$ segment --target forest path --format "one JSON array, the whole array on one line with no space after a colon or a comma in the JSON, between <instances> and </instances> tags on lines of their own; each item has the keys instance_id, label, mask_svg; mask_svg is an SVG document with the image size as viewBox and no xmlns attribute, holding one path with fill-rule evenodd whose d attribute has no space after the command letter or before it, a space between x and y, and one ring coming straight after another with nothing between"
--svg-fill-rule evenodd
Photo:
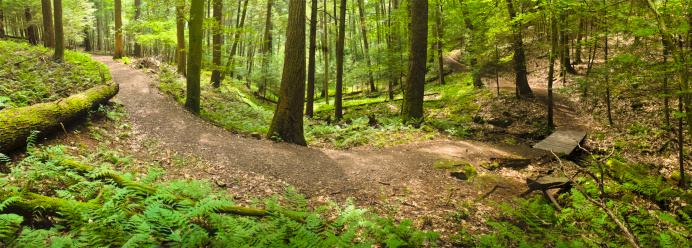
<instances>
[{"instance_id":1,"label":"forest path","mask_svg":"<svg viewBox=\"0 0 692 248\"><path fill-rule=\"evenodd\" d=\"M320 149L264 140L249 139L208 123L192 114L175 101L159 92L152 84L152 79L142 72L117 62L108 56L94 56L95 60L103 63L110 68L113 80L120 85L120 92L115 99L123 104L131 128L138 133L129 143L134 151L141 150L146 142L158 144L163 167L168 171L179 170L178 175L197 178L215 178L232 187L238 180L250 174L271 180L286 181L308 197L321 196L340 198L353 197L362 202L374 201L383 194L403 189L421 197L417 202L433 201L437 197L446 195L450 185L461 190L463 182L451 177L445 172L431 168L433 163L440 160L453 158L467 161L477 165L482 162L488 161L490 157L507 156L535 157L544 154L540 151L523 146L503 144L493 144L471 141L455 141L437 138L431 141L416 142L377 150L336 150ZM174 168L170 165L171 153L200 158L205 166L191 166L194 168ZM516 179L516 186L506 188L506 195L515 195L525 188L522 180ZM474 195L477 189L469 189ZM169 169L165 163L167 158Z\"/></svg>"}]
</instances>

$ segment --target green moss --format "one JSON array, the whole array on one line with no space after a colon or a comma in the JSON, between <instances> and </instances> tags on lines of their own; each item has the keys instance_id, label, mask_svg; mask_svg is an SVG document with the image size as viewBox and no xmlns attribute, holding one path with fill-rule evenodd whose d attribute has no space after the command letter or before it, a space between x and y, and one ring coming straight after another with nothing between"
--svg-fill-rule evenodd
<instances>
[{"instance_id":1,"label":"green moss","mask_svg":"<svg viewBox=\"0 0 692 248\"><path fill-rule=\"evenodd\" d=\"M473 165L465 161L453 160L442 160L434 163L433 168L443 170L449 170L452 172L464 172L467 178L471 178L477 176L477 171Z\"/></svg>"}]
</instances>

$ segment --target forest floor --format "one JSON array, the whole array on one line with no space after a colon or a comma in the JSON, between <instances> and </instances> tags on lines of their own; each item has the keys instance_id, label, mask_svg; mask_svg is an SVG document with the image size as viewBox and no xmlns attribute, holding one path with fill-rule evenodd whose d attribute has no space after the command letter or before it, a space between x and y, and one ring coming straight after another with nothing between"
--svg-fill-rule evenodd
<instances>
[{"instance_id":1,"label":"forest floor","mask_svg":"<svg viewBox=\"0 0 692 248\"><path fill-rule=\"evenodd\" d=\"M123 104L126 115L124 121L132 128L131 137L113 140L125 153L133 156L136 166L156 165L168 172L163 180L188 178L210 179L233 195L239 204L249 204L253 198L263 198L282 191L289 185L293 185L316 206L326 201L341 203L352 197L356 205L398 219L412 219L420 229L440 232L445 247L454 243L453 236L463 232L470 234L484 234L490 230L484 223L489 216L498 214L493 202L509 202L527 189L524 178L548 170L547 165L531 165L521 170L503 169L488 171L479 165L497 157L525 157L536 161L549 155L547 151L537 150L524 145L438 138L379 149L336 150L320 148L304 147L249 137L210 124L192 114L174 100L159 92L152 83L153 79L148 74L117 62L109 56L94 56L94 60L104 63L110 69L114 81L120 85L120 92L114 100ZM480 176L470 181L463 181L450 176L448 171L433 169L433 163L450 159L469 162L475 166ZM95 146L100 143L83 131L81 135L70 132L57 138L64 144L77 143ZM582 123L569 107L558 99L556 118L558 123ZM537 97L531 101L543 101L543 90L535 89ZM493 193L478 199L492 189ZM567 126L581 130L586 128Z\"/></svg>"},{"instance_id":2,"label":"forest floor","mask_svg":"<svg viewBox=\"0 0 692 248\"><path fill-rule=\"evenodd\" d=\"M459 241L459 234L477 235L490 233L490 226L483 224L491 217L497 217L501 213L493 202L507 202L512 204L512 199L528 189L525 182L527 177L549 171L551 164L542 162L550 153L527 145L488 141L460 140L439 135L432 139L378 149L338 150L299 146L250 137L246 134L238 134L208 123L192 114L174 100L159 91L153 84L154 79L146 73L114 61L111 56L93 56L94 60L104 63L110 70L114 81L120 85L120 92L114 100L122 104L126 117L121 121L131 128L127 135L103 135L105 139L94 138L93 127L72 126L47 144L72 144L72 149L103 147L130 155L135 163L126 169L143 172L152 167L162 168L167 172L161 180L182 179L208 179L214 181L219 188L233 194L237 203L248 206L253 198L264 198L284 191L290 184L312 201L308 204L316 207L330 200L342 204L351 197L357 206L400 220L411 219L421 230L431 230L440 233L442 246L450 246ZM479 176L468 182L451 177L448 171L433 168L434 163L446 160L457 160L474 164ZM556 122L563 128L588 131L566 98L557 96ZM534 163L522 169L503 168L491 171L478 166L498 157L518 157L531 158ZM93 120L93 126L105 133L115 133L123 131L104 118ZM526 107L534 108L544 103L545 90L538 87L533 89L536 95Z\"/></svg>"}]
</instances>

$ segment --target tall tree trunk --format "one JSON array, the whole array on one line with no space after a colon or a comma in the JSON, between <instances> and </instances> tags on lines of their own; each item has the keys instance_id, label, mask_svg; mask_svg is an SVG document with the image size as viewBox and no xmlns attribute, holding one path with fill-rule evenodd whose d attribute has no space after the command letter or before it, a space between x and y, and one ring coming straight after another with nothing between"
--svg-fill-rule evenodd
<instances>
[{"instance_id":1,"label":"tall tree trunk","mask_svg":"<svg viewBox=\"0 0 692 248\"><path fill-rule=\"evenodd\" d=\"M582 42L584 30L585 23L584 22L584 18L580 18L579 24L576 41L577 43L575 51L575 55L574 64L579 64L583 63L582 58Z\"/></svg>"},{"instance_id":2,"label":"tall tree trunk","mask_svg":"<svg viewBox=\"0 0 692 248\"><path fill-rule=\"evenodd\" d=\"M343 119L342 99L343 87L343 78L344 56L345 30L345 26L346 6L347 0L341 0L339 22L339 32L337 37L336 54L336 64L337 68L336 79L336 93L334 101L335 101L335 120L339 120Z\"/></svg>"},{"instance_id":3,"label":"tall tree trunk","mask_svg":"<svg viewBox=\"0 0 692 248\"><path fill-rule=\"evenodd\" d=\"M54 42L53 17L51 5L51 0L41 0L42 7L43 23L43 35L44 47L51 48L55 46Z\"/></svg>"},{"instance_id":4,"label":"tall tree trunk","mask_svg":"<svg viewBox=\"0 0 692 248\"><path fill-rule=\"evenodd\" d=\"M115 10L115 41L114 56L113 54L114 59L119 59L123 57L124 55L123 41L122 28L122 22L121 9L122 5L121 4L121 0L114 0Z\"/></svg>"},{"instance_id":5,"label":"tall tree trunk","mask_svg":"<svg viewBox=\"0 0 692 248\"><path fill-rule=\"evenodd\" d=\"M284 64L278 102L275 111L267 136L274 139L279 138L284 141L304 146L307 145L303 132L303 108L305 89L305 60L306 54L305 43L305 24L306 0L291 0L289 6L289 12L286 36L286 41L284 57Z\"/></svg>"},{"instance_id":6,"label":"tall tree trunk","mask_svg":"<svg viewBox=\"0 0 692 248\"><path fill-rule=\"evenodd\" d=\"M142 50L141 46L137 41L135 34L132 35L132 39L134 42L134 57L142 57ZM134 17L134 21L137 22L139 21L141 14L141 0L134 0L135 13ZM138 33L136 30L134 33Z\"/></svg>"},{"instance_id":7,"label":"tall tree trunk","mask_svg":"<svg viewBox=\"0 0 692 248\"><path fill-rule=\"evenodd\" d=\"M402 121L405 123L411 123L418 124L423 121L424 113L423 109L425 74L426 70L427 45L428 27L427 29L428 17L428 0L411 0L410 5L411 16L409 50L409 62L402 109Z\"/></svg>"},{"instance_id":8,"label":"tall tree trunk","mask_svg":"<svg viewBox=\"0 0 692 248\"><path fill-rule=\"evenodd\" d=\"M398 65L398 61L395 57L396 53L400 52L400 47L399 26L396 22L392 22L391 18L392 11L398 9L398 0L394 0L390 2L390 10L388 14L388 25L390 30L389 34L390 40L388 44L389 53L388 63L387 63L390 75L390 78L388 87L388 91L389 100L394 100L394 87L396 83L400 80L400 73L397 73L400 69Z\"/></svg>"},{"instance_id":9,"label":"tall tree trunk","mask_svg":"<svg viewBox=\"0 0 692 248\"><path fill-rule=\"evenodd\" d=\"M90 38L90 31L85 25L83 32L85 36L84 39L84 48L86 52L88 52L92 51L92 46Z\"/></svg>"},{"instance_id":10,"label":"tall tree trunk","mask_svg":"<svg viewBox=\"0 0 692 248\"><path fill-rule=\"evenodd\" d=\"M605 83L607 111L608 120L611 127L614 123L613 124L611 105L611 96L609 78L609 73L605 73ZM604 63L607 68L608 64L608 34L607 19L603 19L606 20L604 24L605 28L604 46ZM604 4L605 4L605 0L604 0ZM603 15L606 16L606 14Z\"/></svg>"},{"instance_id":11,"label":"tall tree trunk","mask_svg":"<svg viewBox=\"0 0 692 248\"><path fill-rule=\"evenodd\" d=\"M445 85L444 73L443 56L442 41L443 37L442 30L442 11L443 11L441 2L438 0L438 4L436 14L436 28L437 40L436 44L438 56L438 78L440 85Z\"/></svg>"},{"instance_id":12,"label":"tall tree trunk","mask_svg":"<svg viewBox=\"0 0 692 248\"><path fill-rule=\"evenodd\" d=\"M230 70L232 74L233 72L232 66L233 64L233 58L237 52L238 44L240 40L241 30L243 29L249 0L245 0L243 11L240 23L235 33L233 38L234 40L227 62L221 75L221 79L225 79L227 72Z\"/></svg>"},{"instance_id":13,"label":"tall tree trunk","mask_svg":"<svg viewBox=\"0 0 692 248\"><path fill-rule=\"evenodd\" d=\"M62 12L62 0L53 0L54 8L53 6L54 12L54 20L55 28L54 26L55 34L55 50L53 58L56 63L61 63L64 59L64 35L63 31Z\"/></svg>"},{"instance_id":14,"label":"tall tree trunk","mask_svg":"<svg viewBox=\"0 0 692 248\"><path fill-rule=\"evenodd\" d=\"M184 5L184 1L178 1L176 7L176 30L177 46L176 50L177 54L177 71L184 76L188 75L187 74L186 67L186 53L185 49L186 45L185 36L185 28Z\"/></svg>"},{"instance_id":15,"label":"tall tree trunk","mask_svg":"<svg viewBox=\"0 0 692 248\"><path fill-rule=\"evenodd\" d=\"M666 74L664 69L663 80L663 86L664 96L664 106L665 126L667 127L671 127L670 122L670 115L669 102L670 98L669 94L668 77L667 72ZM665 45L665 41L663 36L662 38L662 42L664 47L663 56L663 65L667 67L667 58L669 54L668 49Z\"/></svg>"},{"instance_id":16,"label":"tall tree trunk","mask_svg":"<svg viewBox=\"0 0 692 248\"><path fill-rule=\"evenodd\" d=\"M324 77L322 96L326 97L325 98L325 104L329 104L329 73L330 69L329 64L330 52L329 47L328 32L329 34L326 6L327 8L327 0L323 0L323 7L324 8L323 15L323 20L322 22L323 26L322 49L323 54L324 58L324 62L325 68L324 67L325 75L325 79Z\"/></svg>"},{"instance_id":17,"label":"tall tree trunk","mask_svg":"<svg viewBox=\"0 0 692 248\"><path fill-rule=\"evenodd\" d=\"M309 51L308 74L307 103L306 104L305 115L311 118L313 117L313 106L315 91L315 72L316 60L315 56L316 50L316 34L317 24L318 0L312 0L310 22L310 38Z\"/></svg>"},{"instance_id":18,"label":"tall tree trunk","mask_svg":"<svg viewBox=\"0 0 692 248\"><path fill-rule=\"evenodd\" d=\"M96 16L97 26L97 50L100 51L104 50L103 45L103 39L102 35L103 33L102 29L103 23L103 17L101 13L102 12L101 3L97 1L96 3L96 7L97 11L95 15ZM46 0L49 1L51 0Z\"/></svg>"},{"instance_id":19,"label":"tall tree trunk","mask_svg":"<svg viewBox=\"0 0 692 248\"><path fill-rule=\"evenodd\" d=\"M25 8L25 13L26 21L28 25L27 32L27 36L30 43L35 46L38 44L39 40L38 28L37 25L31 23L32 19L32 16L30 8L26 7L28 8Z\"/></svg>"},{"instance_id":20,"label":"tall tree trunk","mask_svg":"<svg viewBox=\"0 0 692 248\"><path fill-rule=\"evenodd\" d=\"M262 93L266 96L267 80L269 61L272 51L272 44L273 40L271 30L272 32L272 12L273 0L267 0L267 9L265 23L263 43L262 50L262 85L257 90Z\"/></svg>"},{"instance_id":21,"label":"tall tree trunk","mask_svg":"<svg viewBox=\"0 0 692 248\"><path fill-rule=\"evenodd\" d=\"M223 7L223 0L213 0L214 7L213 8L213 14L214 20L212 32L213 32L213 52L211 82L214 88L219 88L222 80L220 76L222 67L221 60L222 49L223 43L222 31L223 13L222 11Z\"/></svg>"},{"instance_id":22,"label":"tall tree trunk","mask_svg":"<svg viewBox=\"0 0 692 248\"><path fill-rule=\"evenodd\" d=\"M367 36L365 19L364 14L364 7L363 0L358 0L359 9L359 13L361 25L361 32L363 37L364 47L364 57L366 61L367 70L369 79L370 88L371 92L373 92L377 91L372 73L371 66L371 62L369 52L369 46Z\"/></svg>"},{"instance_id":23,"label":"tall tree trunk","mask_svg":"<svg viewBox=\"0 0 692 248\"><path fill-rule=\"evenodd\" d=\"M200 114L200 77L203 52L203 37L204 7L204 0L191 0L189 30L189 50L187 74L187 96L185 106L195 114Z\"/></svg>"},{"instance_id":24,"label":"tall tree trunk","mask_svg":"<svg viewBox=\"0 0 692 248\"><path fill-rule=\"evenodd\" d=\"M557 21L555 17L555 13L554 12L550 14L550 48L549 61L548 84L548 127L551 128L555 127L554 120L554 111L553 92L554 70L555 58L556 60L557 40L558 33L557 26ZM556 1L558 0L553 0L551 4L553 9Z\"/></svg>"},{"instance_id":25,"label":"tall tree trunk","mask_svg":"<svg viewBox=\"0 0 692 248\"><path fill-rule=\"evenodd\" d=\"M575 74L576 72L570 61L570 55L569 40L570 40L568 31L567 30L567 25L566 21L567 17L566 10L562 10L560 17L561 21L561 27L560 34L561 32L560 43L560 62L562 66L562 70L563 78L567 76L565 73Z\"/></svg>"},{"instance_id":26,"label":"tall tree trunk","mask_svg":"<svg viewBox=\"0 0 692 248\"><path fill-rule=\"evenodd\" d=\"M481 88L484 86L481 80L481 72L483 65L479 65L477 56L476 51L476 44L479 42L476 42L477 36L474 31L476 31L470 18L470 14L467 7L464 5L463 0L460 0L460 5L462 9L462 13L464 18L464 22L470 38L469 39L470 42L466 42L466 50L471 58L469 62L472 72L472 82L475 88Z\"/></svg>"},{"instance_id":27,"label":"tall tree trunk","mask_svg":"<svg viewBox=\"0 0 692 248\"><path fill-rule=\"evenodd\" d=\"M4 18L4 9L2 5L2 0L0 0L0 39L4 39L6 35L5 31Z\"/></svg>"},{"instance_id":28,"label":"tall tree trunk","mask_svg":"<svg viewBox=\"0 0 692 248\"><path fill-rule=\"evenodd\" d=\"M521 28L520 22L516 19L516 13L512 4L512 0L506 0L508 12L509 12L510 20L514 22L512 30L514 54L513 56L514 64L515 78L517 90L517 97L523 96L526 97L531 97L533 94L530 87L528 83L527 76L526 61L524 52Z\"/></svg>"}]
</instances>

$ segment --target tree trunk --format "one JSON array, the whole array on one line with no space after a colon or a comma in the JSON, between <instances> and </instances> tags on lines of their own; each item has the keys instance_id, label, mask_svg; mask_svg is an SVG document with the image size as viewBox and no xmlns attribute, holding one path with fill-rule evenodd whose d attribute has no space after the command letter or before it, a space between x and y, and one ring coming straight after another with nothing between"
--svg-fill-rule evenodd
<instances>
[{"instance_id":1,"label":"tree trunk","mask_svg":"<svg viewBox=\"0 0 692 248\"><path fill-rule=\"evenodd\" d=\"M340 12L339 21L339 32L337 37L336 54L336 64L337 68L336 79L336 93L334 101L335 107L335 120L339 120L343 119L342 99L343 87L344 48L345 38L345 26L346 6L347 0L341 0Z\"/></svg>"},{"instance_id":2,"label":"tree trunk","mask_svg":"<svg viewBox=\"0 0 692 248\"><path fill-rule=\"evenodd\" d=\"M308 74L307 103L306 104L305 115L311 118L313 117L313 106L315 91L315 68L316 60L315 56L316 50L316 34L317 24L318 0L312 0L310 22L310 38L309 51Z\"/></svg>"},{"instance_id":3,"label":"tree trunk","mask_svg":"<svg viewBox=\"0 0 692 248\"><path fill-rule=\"evenodd\" d=\"M330 70L329 63L330 54L329 45L328 35L329 31L326 7L327 7L327 1L325 0L323 2L324 7L323 20L323 25L322 50L324 57L324 61L325 69L324 67L325 75L323 86L323 90L322 94L325 98L325 104L329 104L329 74Z\"/></svg>"},{"instance_id":4,"label":"tree trunk","mask_svg":"<svg viewBox=\"0 0 692 248\"><path fill-rule=\"evenodd\" d=\"M177 46L176 50L177 54L177 71L184 76L187 76L186 69L186 54L185 49L186 45L185 36L185 27L184 6L184 2L178 2L176 6L176 30Z\"/></svg>"},{"instance_id":5,"label":"tree trunk","mask_svg":"<svg viewBox=\"0 0 692 248\"><path fill-rule=\"evenodd\" d=\"M53 60L57 63L61 63L64 59L64 38L62 18L62 0L53 0L54 8L54 20L55 28L54 26L55 34L55 48Z\"/></svg>"},{"instance_id":6,"label":"tree trunk","mask_svg":"<svg viewBox=\"0 0 692 248\"><path fill-rule=\"evenodd\" d=\"M97 86L75 95L52 102L37 104L28 107L4 109L0 113L0 153L5 153L11 150L21 147L27 143L27 137L31 136L32 131L37 130L45 134L52 131L59 130L67 123L87 114L89 110L102 104L106 103L110 99L117 94L119 88L117 84Z\"/></svg>"},{"instance_id":7,"label":"tree trunk","mask_svg":"<svg viewBox=\"0 0 692 248\"><path fill-rule=\"evenodd\" d=\"M444 74L443 57L442 40L443 36L442 31L442 3L438 0L438 4L436 14L437 15L436 20L436 28L437 40L436 44L438 56L438 77L440 85L444 85L445 83Z\"/></svg>"},{"instance_id":8,"label":"tree trunk","mask_svg":"<svg viewBox=\"0 0 692 248\"><path fill-rule=\"evenodd\" d=\"M518 21L513 24L512 33L513 31L513 43L514 53L513 57L514 63L515 78L517 91L517 97L523 96L524 97L532 97L532 92L530 87L528 83L527 76L526 61L524 52L522 36L521 27L520 23ZM506 0L508 12L509 12L510 20L515 21L516 17L516 13L513 7L512 0Z\"/></svg>"},{"instance_id":9,"label":"tree trunk","mask_svg":"<svg viewBox=\"0 0 692 248\"><path fill-rule=\"evenodd\" d=\"M103 41L102 32L103 21L102 19L103 17L101 13L102 9L101 8L101 3L97 1L95 5L96 7L95 18L96 16L97 28L96 32L97 38L97 44L96 49L101 52L104 48L103 47ZM51 0L46 0L49 1Z\"/></svg>"},{"instance_id":10,"label":"tree trunk","mask_svg":"<svg viewBox=\"0 0 692 248\"><path fill-rule=\"evenodd\" d=\"M119 59L123 57L124 56L123 39L122 30L121 1L122 0L114 0L115 10L115 41L114 56L113 54L114 59ZM57 21L56 24L57 26Z\"/></svg>"},{"instance_id":11,"label":"tree trunk","mask_svg":"<svg viewBox=\"0 0 692 248\"><path fill-rule=\"evenodd\" d=\"M247 8L249 0L246 0L244 4L243 11L240 23L238 26L234 36L234 42L226 64L220 78L225 80L226 76L226 75L229 70L233 73L232 64L233 66L233 58L237 52L238 44L240 40L241 30L244 26L245 19L247 11Z\"/></svg>"},{"instance_id":12,"label":"tree trunk","mask_svg":"<svg viewBox=\"0 0 692 248\"><path fill-rule=\"evenodd\" d=\"M92 51L92 45L90 39L90 34L89 30L85 25L83 32L85 36L84 37L84 48L86 52L88 52Z\"/></svg>"},{"instance_id":13,"label":"tree trunk","mask_svg":"<svg viewBox=\"0 0 692 248\"><path fill-rule=\"evenodd\" d=\"M358 0L359 9L359 13L361 25L361 32L363 37L364 47L364 57L366 61L366 64L368 73L370 88L371 92L375 92L377 91L372 73L371 66L371 62L369 54L369 46L367 36L365 19L364 14L364 7L363 0Z\"/></svg>"},{"instance_id":14,"label":"tree trunk","mask_svg":"<svg viewBox=\"0 0 692 248\"><path fill-rule=\"evenodd\" d=\"M222 67L221 62L221 58L223 42L222 32L223 14L222 10L223 8L223 0L214 0L213 5L213 14L214 20L212 32L213 32L213 52L212 67L211 82L214 88L219 88L222 80L220 76Z\"/></svg>"},{"instance_id":15,"label":"tree trunk","mask_svg":"<svg viewBox=\"0 0 692 248\"><path fill-rule=\"evenodd\" d=\"M275 111L267 136L273 139L279 138L284 141L304 146L307 145L303 133L303 108L305 89L305 60L306 54L305 43L305 24L306 0L291 0L289 6L289 12L286 36L286 41L284 57L284 64L278 102Z\"/></svg>"},{"instance_id":16,"label":"tree trunk","mask_svg":"<svg viewBox=\"0 0 692 248\"><path fill-rule=\"evenodd\" d=\"M669 94L668 77L667 73L664 72L663 77L663 81L664 101L664 106L665 126L667 127L671 127L670 122L670 117L669 102L670 98ZM667 58L669 54L668 49L665 45L664 37L662 37L662 42L664 47L663 54L663 65L666 66L667 64Z\"/></svg>"},{"instance_id":17,"label":"tree trunk","mask_svg":"<svg viewBox=\"0 0 692 248\"><path fill-rule=\"evenodd\" d=\"M551 13L550 20L550 47L549 61L548 84L548 127L551 128L555 127L554 120L554 110L553 93L554 69L555 60L556 56L557 42L557 37L558 33L557 28L557 21L555 17L555 13ZM553 0L550 7L555 7L555 2L553 2L558 0Z\"/></svg>"},{"instance_id":18,"label":"tree trunk","mask_svg":"<svg viewBox=\"0 0 692 248\"><path fill-rule=\"evenodd\" d=\"M54 41L53 18L52 10L51 5L51 0L41 0L42 7L43 23L43 35L44 47L51 48L55 47Z\"/></svg>"},{"instance_id":19,"label":"tree trunk","mask_svg":"<svg viewBox=\"0 0 692 248\"><path fill-rule=\"evenodd\" d=\"M613 123L611 106L611 96L609 78L609 73L605 73L605 82L607 113L609 123L612 127ZM604 62L606 69L608 66L608 26L607 19L603 19L605 20L604 24L605 28L604 39ZM608 15L605 12L603 16L604 16ZM605 4L605 0L604 0L604 4Z\"/></svg>"},{"instance_id":20,"label":"tree trunk","mask_svg":"<svg viewBox=\"0 0 692 248\"><path fill-rule=\"evenodd\" d=\"M567 77L565 73L575 74L576 72L570 61L570 56L569 39L570 41L569 34L567 31L567 25L566 21L567 17L566 10L562 10L561 17L560 15L561 23L561 27L560 34L561 32L560 43L560 50L561 48L560 57L560 62L562 66L562 70L563 78Z\"/></svg>"},{"instance_id":21,"label":"tree trunk","mask_svg":"<svg viewBox=\"0 0 692 248\"><path fill-rule=\"evenodd\" d=\"M584 18L580 18L579 24L576 41L577 43L575 51L575 55L574 64L579 64L583 63L581 56L582 50L582 44L581 44L583 37L585 23L584 22Z\"/></svg>"},{"instance_id":22,"label":"tree trunk","mask_svg":"<svg viewBox=\"0 0 692 248\"><path fill-rule=\"evenodd\" d=\"M142 57L142 50L141 45L137 42L136 37L133 33L132 38L133 42L134 40L134 57ZM137 23L141 15L141 0L134 0L135 13L134 17L134 21ZM135 33L139 33L136 30Z\"/></svg>"},{"instance_id":23,"label":"tree trunk","mask_svg":"<svg viewBox=\"0 0 692 248\"><path fill-rule=\"evenodd\" d=\"M409 62L404 95L404 99L402 109L402 121L405 123L411 123L418 124L423 121L424 113L423 109L424 91L425 76L426 70L427 44L428 28L427 29L428 17L428 4L427 0L411 0L410 6L411 14L409 53Z\"/></svg>"},{"instance_id":24,"label":"tree trunk","mask_svg":"<svg viewBox=\"0 0 692 248\"><path fill-rule=\"evenodd\" d=\"M266 96L267 80L269 61L271 55L272 49L272 36L271 32L272 28L272 10L273 0L267 0L267 9L265 23L263 43L262 50L262 69L261 73L262 81L262 85L258 89L258 93L260 92Z\"/></svg>"},{"instance_id":25,"label":"tree trunk","mask_svg":"<svg viewBox=\"0 0 692 248\"><path fill-rule=\"evenodd\" d=\"M5 31L4 18L4 9L2 5L2 0L0 0L0 39L4 39L6 35Z\"/></svg>"},{"instance_id":26,"label":"tree trunk","mask_svg":"<svg viewBox=\"0 0 692 248\"><path fill-rule=\"evenodd\" d=\"M25 13L26 21L29 25L27 29L27 36L30 43L35 46L38 44L39 40L39 36L38 29L37 25L31 23L32 19L32 16L30 8L26 7L28 8L25 8Z\"/></svg>"},{"instance_id":27,"label":"tree trunk","mask_svg":"<svg viewBox=\"0 0 692 248\"><path fill-rule=\"evenodd\" d=\"M189 50L187 74L187 94L185 106L196 115L200 114L200 81L203 51L203 37L204 7L204 0L191 0L189 32Z\"/></svg>"}]
</instances>

